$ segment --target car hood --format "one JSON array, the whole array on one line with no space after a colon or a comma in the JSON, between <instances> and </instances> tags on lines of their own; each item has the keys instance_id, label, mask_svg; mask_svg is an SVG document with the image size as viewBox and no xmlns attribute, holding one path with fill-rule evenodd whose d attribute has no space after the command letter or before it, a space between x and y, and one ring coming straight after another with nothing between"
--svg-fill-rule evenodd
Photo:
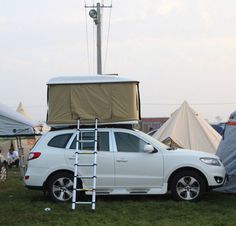
<instances>
[{"instance_id":1,"label":"car hood","mask_svg":"<svg viewBox=\"0 0 236 226\"><path fill-rule=\"evenodd\" d=\"M219 157L214 154L201 151L187 149L183 149L177 148L179 149L170 150L171 153L172 151L172 153L177 155L181 155L181 154L186 156L186 155L198 157L204 157L215 158L219 159Z\"/></svg>"}]
</instances>

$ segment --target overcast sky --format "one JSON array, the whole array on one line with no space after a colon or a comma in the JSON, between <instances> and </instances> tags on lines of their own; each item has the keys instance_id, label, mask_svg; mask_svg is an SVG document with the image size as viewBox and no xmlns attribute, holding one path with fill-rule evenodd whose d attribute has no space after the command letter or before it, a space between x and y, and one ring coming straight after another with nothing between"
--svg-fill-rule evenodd
<instances>
[{"instance_id":1,"label":"overcast sky","mask_svg":"<svg viewBox=\"0 0 236 226\"><path fill-rule=\"evenodd\" d=\"M169 116L185 99L197 111L210 121L214 121L216 116L220 116L225 120L236 107L236 0L147 0L125 1L113 0L111 14L110 9L103 9L103 50L104 73L117 73L121 76L133 78L140 81L142 108L142 117L152 116L156 117ZM35 120L45 120L47 103L46 98L47 89L46 84L49 79L56 76L91 74L96 71L94 36L96 29L90 17L85 15L84 0L0 0L0 103L4 104L16 109L20 100ZM109 40L108 35L109 15L111 15L110 21ZM104 4L108 5L112 2L104 0ZM89 6L94 1L85 1ZM87 42L89 49L88 53Z\"/></svg>"}]
</instances>

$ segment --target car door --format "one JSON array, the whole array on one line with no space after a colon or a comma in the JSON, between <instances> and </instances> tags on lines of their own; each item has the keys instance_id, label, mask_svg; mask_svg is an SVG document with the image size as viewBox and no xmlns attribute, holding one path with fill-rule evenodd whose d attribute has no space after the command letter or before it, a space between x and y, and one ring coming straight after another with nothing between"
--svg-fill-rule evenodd
<instances>
[{"instance_id":1,"label":"car door","mask_svg":"<svg viewBox=\"0 0 236 226\"><path fill-rule=\"evenodd\" d=\"M114 152L115 158L115 186L119 187L142 188L155 188L163 186L163 159L162 154L157 149L155 153L150 153L144 152L144 144L150 144L138 136L134 131L124 130L118 131L114 130L113 137L114 141L116 144L116 152Z\"/></svg>"},{"instance_id":2,"label":"car door","mask_svg":"<svg viewBox=\"0 0 236 226\"><path fill-rule=\"evenodd\" d=\"M98 131L98 143L97 147L98 151L97 156L97 189L109 188L114 186L114 158L113 149L111 145L110 138L110 134L108 130L103 131ZM76 132L70 141L67 146L65 153L67 161L70 166L74 168L75 159L76 139ZM79 157L79 164L94 164L94 155L81 154ZM78 171L81 175L86 176L93 176L93 167L89 167L79 166ZM82 140L94 140L94 134L90 133L82 132ZM84 143L80 150L92 150L95 144L92 143ZM88 188L92 184L92 180L84 179L83 181Z\"/></svg>"}]
</instances>

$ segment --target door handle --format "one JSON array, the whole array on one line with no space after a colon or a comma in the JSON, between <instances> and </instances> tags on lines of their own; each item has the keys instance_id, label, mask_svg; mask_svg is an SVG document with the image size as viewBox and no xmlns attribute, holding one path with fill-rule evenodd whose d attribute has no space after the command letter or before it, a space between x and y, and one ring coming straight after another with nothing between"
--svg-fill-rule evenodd
<instances>
[{"instance_id":1,"label":"door handle","mask_svg":"<svg viewBox=\"0 0 236 226\"><path fill-rule=\"evenodd\" d=\"M75 155L73 155L69 157L70 160L74 160L75 159Z\"/></svg>"},{"instance_id":2,"label":"door handle","mask_svg":"<svg viewBox=\"0 0 236 226\"><path fill-rule=\"evenodd\" d=\"M128 159L126 159L120 158L122 159L118 159L115 161L120 162L128 162Z\"/></svg>"}]
</instances>

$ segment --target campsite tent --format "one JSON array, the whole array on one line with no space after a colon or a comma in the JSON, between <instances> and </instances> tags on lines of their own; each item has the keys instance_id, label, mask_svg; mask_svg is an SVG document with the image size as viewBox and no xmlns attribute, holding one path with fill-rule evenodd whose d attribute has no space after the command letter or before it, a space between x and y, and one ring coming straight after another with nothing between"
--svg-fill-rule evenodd
<instances>
[{"instance_id":1,"label":"campsite tent","mask_svg":"<svg viewBox=\"0 0 236 226\"><path fill-rule=\"evenodd\" d=\"M217 150L217 155L219 156L223 163L226 169L226 171L229 176L229 181L223 187L218 189L219 191L230 192L236 192L236 112L233 112L230 116L228 123L226 123L225 128L224 135Z\"/></svg>"},{"instance_id":2,"label":"campsite tent","mask_svg":"<svg viewBox=\"0 0 236 226\"><path fill-rule=\"evenodd\" d=\"M27 119L19 113L15 111L4 105L0 104L0 136L17 136L28 135L32 135L34 134L34 130L33 127L37 124L32 121Z\"/></svg>"},{"instance_id":3,"label":"campsite tent","mask_svg":"<svg viewBox=\"0 0 236 226\"><path fill-rule=\"evenodd\" d=\"M17 112L4 105L0 104L0 137L16 137L19 154L20 161L19 166L20 164L20 173L23 178L25 171L24 158L24 154L23 149L21 145L21 138L19 137L26 136L30 136L35 135L34 127L36 126L36 123L24 117L24 116Z\"/></svg>"},{"instance_id":4,"label":"campsite tent","mask_svg":"<svg viewBox=\"0 0 236 226\"><path fill-rule=\"evenodd\" d=\"M201 116L192 109L186 101L185 101L171 116L153 136L153 137L166 144L173 147L178 147L183 148L203 151L211 153L215 153L220 141L221 137Z\"/></svg>"},{"instance_id":5,"label":"campsite tent","mask_svg":"<svg viewBox=\"0 0 236 226\"><path fill-rule=\"evenodd\" d=\"M50 125L59 125L77 124L77 120L80 119L82 123L93 123L97 117L100 123L109 123L137 121L140 119L140 107L139 100L138 81L114 76L94 75L96 76L61 77L53 78L48 83L48 108L47 123Z\"/></svg>"},{"instance_id":6,"label":"campsite tent","mask_svg":"<svg viewBox=\"0 0 236 226\"><path fill-rule=\"evenodd\" d=\"M16 111L22 115L27 119L31 120L32 119L30 115L28 113L23 105L23 104L21 101L18 106Z\"/></svg>"}]
</instances>

